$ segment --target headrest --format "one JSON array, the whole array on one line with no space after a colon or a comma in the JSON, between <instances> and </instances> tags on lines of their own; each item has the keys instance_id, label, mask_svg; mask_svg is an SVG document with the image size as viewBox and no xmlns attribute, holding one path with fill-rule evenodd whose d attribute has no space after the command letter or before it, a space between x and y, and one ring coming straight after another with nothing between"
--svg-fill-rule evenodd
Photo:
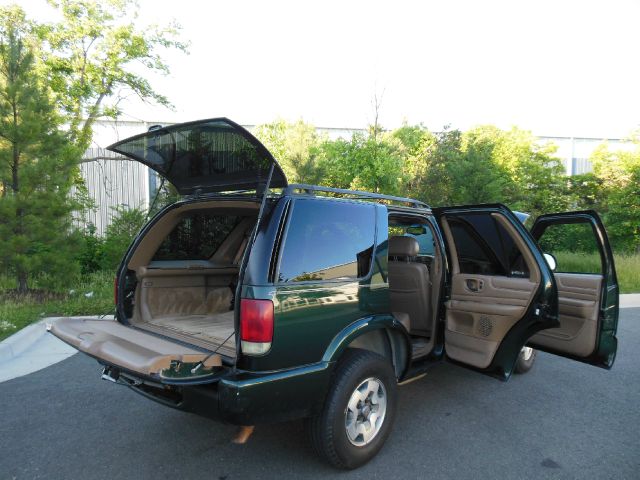
<instances>
[{"instance_id":1,"label":"headrest","mask_svg":"<svg viewBox=\"0 0 640 480\"><path fill-rule=\"evenodd\" d=\"M413 257L418 255L419 251L419 245L415 238L406 236L393 236L389 238L389 256L406 256Z\"/></svg>"}]
</instances>

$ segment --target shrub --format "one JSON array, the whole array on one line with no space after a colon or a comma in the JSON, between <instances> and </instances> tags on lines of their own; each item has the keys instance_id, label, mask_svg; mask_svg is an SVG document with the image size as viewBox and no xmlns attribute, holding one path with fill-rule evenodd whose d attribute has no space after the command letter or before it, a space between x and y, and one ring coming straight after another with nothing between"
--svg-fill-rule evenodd
<instances>
[{"instance_id":1,"label":"shrub","mask_svg":"<svg viewBox=\"0 0 640 480\"><path fill-rule=\"evenodd\" d=\"M104 238L100 237L96 234L96 229L93 224L89 224L84 232L77 232L81 238L81 248L77 260L80 264L81 272L84 275L98 271L101 267L104 245Z\"/></svg>"},{"instance_id":2,"label":"shrub","mask_svg":"<svg viewBox=\"0 0 640 480\"><path fill-rule=\"evenodd\" d=\"M130 209L123 206L113 208L112 222L107 228L105 236L98 255L99 263L102 270L115 270L118 266L123 256L133 240L146 221L147 217L146 212L141 209L137 208Z\"/></svg>"}]
</instances>

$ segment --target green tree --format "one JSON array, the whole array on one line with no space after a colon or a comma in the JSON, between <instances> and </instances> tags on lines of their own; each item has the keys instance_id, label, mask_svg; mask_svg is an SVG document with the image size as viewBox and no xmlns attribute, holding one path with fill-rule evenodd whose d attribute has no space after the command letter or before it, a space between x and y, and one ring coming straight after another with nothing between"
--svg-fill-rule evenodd
<instances>
[{"instance_id":1,"label":"green tree","mask_svg":"<svg viewBox=\"0 0 640 480\"><path fill-rule=\"evenodd\" d=\"M322 183L324 185L336 188L349 188L354 175L350 164L350 160L352 155L352 142L346 140L341 138L334 140L325 140L319 147L319 158L318 162L323 173Z\"/></svg>"},{"instance_id":2,"label":"green tree","mask_svg":"<svg viewBox=\"0 0 640 480\"><path fill-rule=\"evenodd\" d=\"M29 27L20 9L3 10L0 26L0 261L4 270L15 275L19 294L28 292L30 278L42 272L73 275L78 265L68 261L74 244L71 229L72 212L81 206L70 194L71 188L78 178L76 161L79 154L59 128L62 120L57 114L49 92L36 71L33 51L26 39Z\"/></svg>"},{"instance_id":3,"label":"green tree","mask_svg":"<svg viewBox=\"0 0 640 480\"><path fill-rule=\"evenodd\" d=\"M486 126L471 130L493 145L492 158L496 171L500 171L504 178L502 188L498 193L497 200L507 204L515 209L523 210L534 215L566 209L568 205L567 188L567 183L562 163L554 155L557 148L555 145L540 145L530 132L516 128L504 131L492 126Z\"/></svg>"},{"instance_id":4,"label":"green tree","mask_svg":"<svg viewBox=\"0 0 640 480\"><path fill-rule=\"evenodd\" d=\"M600 186L600 195L598 195L598 208L604 215L604 219L613 247L621 251L640 251L640 139L637 135L631 138L632 149L612 151L605 142L591 155L594 170L593 174L596 178Z\"/></svg>"},{"instance_id":5,"label":"green tree","mask_svg":"<svg viewBox=\"0 0 640 480\"><path fill-rule=\"evenodd\" d=\"M604 200L603 195L602 180L592 172L581 174L567 177L567 200L569 204L569 208L576 210L583 209L593 209L602 211Z\"/></svg>"},{"instance_id":6,"label":"green tree","mask_svg":"<svg viewBox=\"0 0 640 480\"><path fill-rule=\"evenodd\" d=\"M165 27L154 26L142 29L136 26L137 14L135 0L49 0L50 4L60 11L62 18L58 23L38 25L35 30L42 44L43 73L57 96L58 106L68 121L71 141L86 149L90 144L93 124L100 117L117 117L120 112L118 105L121 99L132 94L145 101L150 101L167 106L171 105L167 98L154 90L144 73L155 72L166 74L170 71L160 54L167 49L178 49L186 52L187 45L177 39L179 26L175 23Z\"/></svg>"},{"instance_id":7,"label":"green tree","mask_svg":"<svg viewBox=\"0 0 640 480\"><path fill-rule=\"evenodd\" d=\"M322 177L322 172L318 164L319 146L322 140L318 134L315 127L301 120L294 123L288 123L282 119L268 124L259 125L255 131L255 135L267 148L271 152L282 167L290 183L318 183Z\"/></svg>"},{"instance_id":8,"label":"green tree","mask_svg":"<svg viewBox=\"0 0 640 480\"><path fill-rule=\"evenodd\" d=\"M422 146L426 136L427 137L432 138L433 136L423 125L409 125L405 122L401 127L390 132L389 136L399 141L403 149L403 154L407 157L412 156L417 154Z\"/></svg>"},{"instance_id":9,"label":"green tree","mask_svg":"<svg viewBox=\"0 0 640 480\"><path fill-rule=\"evenodd\" d=\"M458 130L451 130L447 126L440 132L436 133L424 132L414 154L410 155L405 163L405 169L407 173L406 188L408 195L422 200L433 206L451 205L454 201L454 185L452 175L452 166L460 163L462 155L461 147L462 141L462 132Z\"/></svg>"},{"instance_id":10,"label":"green tree","mask_svg":"<svg viewBox=\"0 0 640 480\"><path fill-rule=\"evenodd\" d=\"M463 132L445 127L441 132L432 133L421 127L403 127L391 133L401 140L406 150L404 163L405 175L405 191L411 196L421 199L434 206L444 205L498 202L509 204L513 208L520 209L534 214L560 209L567 204L566 182L561 164L553 155L556 147L537 144L534 137L528 132L514 128L506 132L493 126L482 126Z\"/></svg>"},{"instance_id":11,"label":"green tree","mask_svg":"<svg viewBox=\"0 0 640 480\"><path fill-rule=\"evenodd\" d=\"M349 141L343 139L329 140L322 143L319 148L320 158L318 162L320 169L324 172L323 183L338 188L348 188L390 194L399 194L403 183L403 163L402 146L398 139L373 129L368 133L355 132Z\"/></svg>"},{"instance_id":12,"label":"green tree","mask_svg":"<svg viewBox=\"0 0 640 480\"><path fill-rule=\"evenodd\" d=\"M138 28L135 0L49 0L50 4L61 13L61 21L54 23L29 21L19 6L0 7L0 23L2 46L2 95L0 135L0 194L2 198L0 221L0 260L4 269L16 274L20 291L25 292L29 286L29 277L40 271L71 275L82 262L85 272L97 266L68 252L81 234L72 234L72 212L89 206L77 164L91 141L93 123L100 117L116 117L119 113L118 105L122 98L133 94L144 100L170 106L168 99L155 91L145 76L150 72L168 73L168 68L161 56L164 50L174 48L185 50L186 45L177 40L178 26ZM103 253L100 242L88 245L95 236L90 232L84 236L89 249Z\"/></svg>"},{"instance_id":13,"label":"green tree","mask_svg":"<svg viewBox=\"0 0 640 480\"><path fill-rule=\"evenodd\" d=\"M615 249L623 251L634 251L640 254L640 160L628 165L626 179L617 189L613 190L608 198L608 211L604 218Z\"/></svg>"},{"instance_id":14,"label":"green tree","mask_svg":"<svg viewBox=\"0 0 640 480\"><path fill-rule=\"evenodd\" d=\"M471 204L497 202L502 200L503 192L508 189L510 180L505 168L498 163L495 157L498 133L497 129L478 128L463 133L460 145L460 155L453 157L457 160L446 165L451 181L451 203L458 204Z\"/></svg>"},{"instance_id":15,"label":"green tree","mask_svg":"<svg viewBox=\"0 0 640 480\"><path fill-rule=\"evenodd\" d=\"M405 196L421 199L428 202L435 198L429 180L429 169L435 166L428 161L433 159L431 155L438 141L436 136L421 125L409 125L405 123L403 126L389 133L388 136L396 140L399 146L398 152L402 160L402 170L400 192Z\"/></svg>"},{"instance_id":16,"label":"green tree","mask_svg":"<svg viewBox=\"0 0 640 480\"><path fill-rule=\"evenodd\" d=\"M350 188L388 194L397 195L401 193L400 188L403 182L402 174L403 170L403 155L398 141L388 135L378 136L371 134L367 137L360 138L354 137L351 141L355 142L353 150L352 165L354 176L351 182Z\"/></svg>"}]
</instances>

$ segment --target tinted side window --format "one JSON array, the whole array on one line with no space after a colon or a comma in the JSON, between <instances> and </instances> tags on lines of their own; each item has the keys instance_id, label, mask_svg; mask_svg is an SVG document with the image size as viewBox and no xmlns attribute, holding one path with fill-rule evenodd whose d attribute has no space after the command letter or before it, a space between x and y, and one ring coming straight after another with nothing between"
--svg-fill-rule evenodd
<instances>
[{"instance_id":1,"label":"tinted side window","mask_svg":"<svg viewBox=\"0 0 640 480\"><path fill-rule=\"evenodd\" d=\"M152 261L173 260L207 260L214 254L230 233L241 221L243 217L208 213L194 213L183 218L163 241L153 257Z\"/></svg>"},{"instance_id":2,"label":"tinted side window","mask_svg":"<svg viewBox=\"0 0 640 480\"><path fill-rule=\"evenodd\" d=\"M282 250L278 278L278 282L290 282L310 280L328 280L342 278L358 278L366 276L370 268L375 238L375 207L371 205L362 205L344 202L319 201L299 199L294 204L287 230L285 242Z\"/></svg>"},{"instance_id":3,"label":"tinted side window","mask_svg":"<svg viewBox=\"0 0 640 480\"><path fill-rule=\"evenodd\" d=\"M503 267L485 240L474 230L472 226L465 222L456 220L450 222L450 226L456 248L460 272L470 274L495 275L506 275Z\"/></svg>"},{"instance_id":4,"label":"tinted side window","mask_svg":"<svg viewBox=\"0 0 640 480\"><path fill-rule=\"evenodd\" d=\"M495 218L488 214L471 214L449 218L449 222L457 252L460 269L461 273L520 277L529 278L529 271L520 251L509 233Z\"/></svg>"},{"instance_id":5,"label":"tinted side window","mask_svg":"<svg viewBox=\"0 0 640 480\"><path fill-rule=\"evenodd\" d=\"M528 267L520 250L514 241L513 238L500 222L494 219L495 226L498 230L501 239L505 265L509 276L516 277L528 278L530 273Z\"/></svg>"},{"instance_id":6,"label":"tinted side window","mask_svg":"<svg viewBox=\"0 0 640 480\"><path fill-rule=\"evenodd\" d=\"M594 231L590 223L584 222L571 224L552 224L548 226L538 240L541 250L554 256L557 264L555 272L560 273L587 273L602 274L602 262L601 255Z\"/></svg>"}]
</instances>

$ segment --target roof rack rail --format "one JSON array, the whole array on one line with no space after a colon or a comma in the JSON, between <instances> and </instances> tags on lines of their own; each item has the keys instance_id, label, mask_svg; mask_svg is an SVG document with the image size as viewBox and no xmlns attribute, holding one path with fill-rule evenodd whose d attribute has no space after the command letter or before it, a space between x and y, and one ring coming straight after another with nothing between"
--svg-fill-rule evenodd
<instances>
[{"instance_id":1,"label":"roof rack rail","mask_svg":"<svg viewBox=\"0 0 640 480\"><path fill-rule=\"evenodd\" d=\"M353 198L372 199L383 200L408 204L414 208L431 208L428 204L414 199L403 197L399 197L369 192L320 186L304 184L290 184L282 192L283 195L292 194L297 190L303 191L307 194L312 194L315 192L334 193L352 196Z\"/></svg>"}]
</instances>

